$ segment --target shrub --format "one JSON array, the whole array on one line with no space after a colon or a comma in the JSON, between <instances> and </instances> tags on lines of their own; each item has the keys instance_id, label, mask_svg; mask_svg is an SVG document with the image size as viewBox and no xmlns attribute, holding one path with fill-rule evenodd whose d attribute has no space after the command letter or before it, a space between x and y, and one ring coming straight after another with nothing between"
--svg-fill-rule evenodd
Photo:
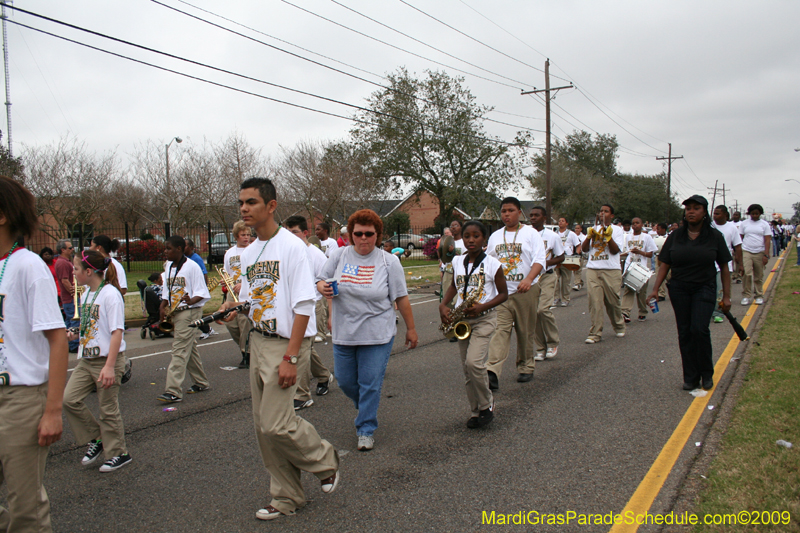
<instances>
[{"instance_id":1,"label":"shrub","mask_svg":"<svg viewBox=\"0 0 800 533\"><path fill-rule=\"evenodd\" d=\"M148 240L133 241L129 243L130 261L159 261L165 259L164 253L165 247L164 243L152 238ZM119 260L125 260L125 248L123 244L120 251L122 258Z\"/></svg>"},{"instance_id":2,"label":"shrub","mask_svg":"<svg viewBox=\"0 0 800 533\"><path fill-rule=\"evenodd\" d=\"M432 238L427 240L424 244L423 249L423 254L429 259L434 260L438 259L437 251L437 247L439 239L435 238Z\"/></svg>"},{"instance_id":3,"label":"shrub","mask_svg":"<svg viewBox=\"0 0 800 533\"><path fill-rule=\"evenodd\" d=\"M150 233L146 232L143 232L140 236L140 240L144 241L149 240L154 240L154 235Z\"/></svg>"}]
</instances>

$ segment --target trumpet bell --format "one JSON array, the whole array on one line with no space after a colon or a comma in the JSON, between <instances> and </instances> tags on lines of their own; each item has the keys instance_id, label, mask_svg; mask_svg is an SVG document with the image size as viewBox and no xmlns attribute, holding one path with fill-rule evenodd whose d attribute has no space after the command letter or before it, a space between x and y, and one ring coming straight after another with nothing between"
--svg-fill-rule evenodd
<instances>
[{"instance_id":1,"label":"trumpet bell","mask_svg":"<svg viewBox=\"0 0 800 533\"><path fill-rule=\"evenodd\" d=\"M469 338L471 334L471 328L470 324L464 321L456 323L452 330L453 335L459 340L465 340Z\"/></svg>"},{"instance_id":2,"label":"trumpet bell","mask_svg":"<svg viewBox=\"0 0 800 533\"><path fill-rule=\"evenodd\" d=\"M166 333L173 333L174 331L174 325L171 321L167 320L163 321L158 324L158 329L163 332Z\"/></svg>"}]
</instances>

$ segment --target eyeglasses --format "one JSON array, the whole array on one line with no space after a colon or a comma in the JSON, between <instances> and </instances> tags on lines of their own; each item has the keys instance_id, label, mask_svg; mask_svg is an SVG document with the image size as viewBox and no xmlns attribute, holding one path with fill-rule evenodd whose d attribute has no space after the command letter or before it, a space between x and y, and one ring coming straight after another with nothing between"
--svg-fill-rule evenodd
<instances>
[{"instance_id":1,"label":"eyeglasses","mask_svg":"<svg viewBox=\"0 0 800 533\"><path fill-rule=\"evenodd\" d=\"M376 235L376 233L371 231L362 232L360 231L354 231L353 234L354 236L359 238L364 237L370 238Z\"/></svg>"}]
</instances>

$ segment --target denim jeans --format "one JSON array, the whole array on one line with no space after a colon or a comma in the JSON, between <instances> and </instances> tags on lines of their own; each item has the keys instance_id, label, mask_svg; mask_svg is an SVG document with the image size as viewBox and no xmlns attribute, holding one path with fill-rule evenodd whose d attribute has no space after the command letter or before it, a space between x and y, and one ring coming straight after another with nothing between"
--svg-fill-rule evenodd
<instances>
[{"instance_id":1,"label":"denim jeans","mask_svg":"<svg viewBox=\"0 0 800 533\"><path fill-rule=\"evenodd\" d=\"M716 283L716 304L713 312L712 317L724 317L724 314L720 311L719 304L722 300L723 294L723 289L721 279L721 273L717 271L715 285Z\"/></svg>"},{"instance_id":2,"label":"denim jeans","mask_svg":"<svg viewBox=\"0 0 800 533\"><path fill-rule=\"evenodd\" d=\"M73 320L73 318L75 311L74 303L71 299L67 301L64 301L62 306L65 317L65 325L67 328L78 327L80 326L80 320ZM69 341L69 351L77 351L79 344L79 340Z\"/></svg>"},{"instance_id":3,"label":"denim jeans","mask_svg":"<svg viewBox=\"0 0 800 533\"><path fill-rule=\"evenodd\" d=\"M778 256L780 255L780 251L781 247L780 237L773 237L772 241L773 243L773 257Z\"/></svg>"},{"instance_id":4,"label":"denim jeans","mask_svg":"<svg viewBox=\"0 0 800 533\"><path fill-rule=\"evenodd\" d=\"M716 283L712 281L704 284L686 283L672 279L668 286L670 299L674 310L678 332L680 349L683 367L684 382L696 386L702 378L712 378L714 369L712 358L713 354L709 324L716 302Z\"/></svg>"},{"instance_id":5,"label":"denim jeans","mask_svg":"<svg viewBox=\"0 0 800 533\"><path fill-rule=\"evenodd\" d=\"M800 266L800 243L798 243L797 250L797 265Z\"/></svg>"},{"instance_id":6,"label":"denim jeans","mask_svg":"<svg viewBox=\"0 0 800 533\"><path fill-rule=\"evenodd\" d=\"M388 343L381 345L333 345L334 359L334 372L340 388L354 403L355 407L358 411L355 421L357 436L371 436L378 427L377 416L382 386L386 369L393 344L394 336Z\"/></svg>"}]
</instances>

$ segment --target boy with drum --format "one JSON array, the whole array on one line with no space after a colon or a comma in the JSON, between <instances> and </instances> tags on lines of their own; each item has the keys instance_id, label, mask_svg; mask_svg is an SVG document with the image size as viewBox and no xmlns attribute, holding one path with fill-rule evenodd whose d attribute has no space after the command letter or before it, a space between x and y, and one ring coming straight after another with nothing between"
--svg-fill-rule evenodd
<instances>
[{"instance_id":1,"label":"boy with drum","mask_svg":"<svg viewBox=\"0 0 800 533\"><path fill-rule=\"evenodd\" d=\"M643 223L640 218L636 217L632 219L632 234L625 236L627 248L629 252L624 268L623 283L626 276L634 275L632 269L640 268L642 273L648 276L652 273L648 267L649 260L658 249L652 237L642 231ZM628 324L631 320L630 316L635 293L639 310L638 321L646 321L649 306L646 301L647 289L649 281L649 276L637 291L632 290L628 283L624 283L622 291L622 311L623 319Z\"/></svg>"}]
</instances>

